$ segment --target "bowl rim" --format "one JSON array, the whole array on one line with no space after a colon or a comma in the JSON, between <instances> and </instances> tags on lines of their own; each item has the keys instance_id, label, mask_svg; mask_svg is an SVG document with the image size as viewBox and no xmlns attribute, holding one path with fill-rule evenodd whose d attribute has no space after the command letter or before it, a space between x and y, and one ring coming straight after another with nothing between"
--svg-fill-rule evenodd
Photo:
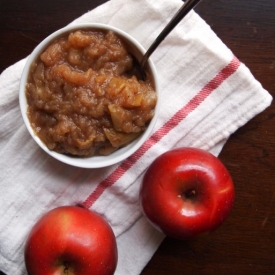
<instances>
[{"instance_id":1,"label":"bowl rim","mask_svg":"<svg viewBox=\"0 0 275 275\"><path fill-rule=\"evenodd\" d=\"M136 152L150 136L156 123L158 117L160 106L160 98L158 77L155 65L149 57L148 66L153 77L155 89L157 96L157 102L155 108L155 114L145 131L135 140L126 146L119 149L107 156L76 157L59 153L48 149L46 146L35 133L29 121L27 114L27 108L28 106L25 94L25 88L28 77L29 67L44 49L55 39L69 32L83 29L112 30L123 39L130 42L143 56L146 51L140 43L129 34L122 30L110 25L99 23L77 23L75 24L66 26L52 33L39 43L28 57L21 76L19 91L19 104L22 117L28 131L37 144L49 155L58 160L69 165L82 168L100 168L110 166L118 163L124 160Z\"/></svg>"}]
</instances>

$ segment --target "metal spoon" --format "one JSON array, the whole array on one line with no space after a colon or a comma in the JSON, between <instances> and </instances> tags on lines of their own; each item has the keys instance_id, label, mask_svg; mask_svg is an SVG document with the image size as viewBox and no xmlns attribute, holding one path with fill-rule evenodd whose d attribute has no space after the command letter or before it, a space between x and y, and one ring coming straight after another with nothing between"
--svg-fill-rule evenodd
<instances>
[{"instance_id":1,"label":"metal spoon","mask_svg":"<svg viewBox=\"0 0 275 275\"><path fill-rule=\"evenodd\" d=\"M142 58L142 59L140 63L140 68L143 73L143 77L144 75L144 68L150 56L159 45L171 31L197 4L202 0L186 0L182 6L179 10L170 21L158 36L149 48Z\"/></svg>"}]
</instances>

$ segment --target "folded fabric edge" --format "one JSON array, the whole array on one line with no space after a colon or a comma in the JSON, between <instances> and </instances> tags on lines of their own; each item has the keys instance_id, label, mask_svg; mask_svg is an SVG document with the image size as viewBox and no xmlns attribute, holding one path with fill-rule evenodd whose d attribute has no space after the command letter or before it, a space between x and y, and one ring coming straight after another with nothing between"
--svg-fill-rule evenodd
<instances>
[{"instance_id":1,"label":"folded fabric edge","mask_svg":"<svg viewBox=\"0 0 275 275\"><path fill-rule=\"evenodd\" d=\"M131 227L117 238L119 259L117 269L115 273L116 275L120 275L139 274L146 265L150 260L162 242L165 237L165 235L161 233L152 227L142 214ZM132 259L135 259L135 266L133 266Z\"/></svg>"}]
</instances>

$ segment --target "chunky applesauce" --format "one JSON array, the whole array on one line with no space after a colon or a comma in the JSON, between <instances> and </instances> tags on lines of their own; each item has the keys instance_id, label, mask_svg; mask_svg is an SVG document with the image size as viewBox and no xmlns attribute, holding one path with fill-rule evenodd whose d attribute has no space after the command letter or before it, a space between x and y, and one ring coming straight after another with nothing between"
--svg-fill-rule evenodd
<instances>
[{"instance_id":1,"label":"chunky applesauce","mask_svg":"<svg viewBox=\"0 0 275 275\"><path fill-rule=\"evenodd\" d=\"M49 46L32 65L28 78L28 82L26 86L26 93L28 104L28 117L35 132L48 148L57 152L77 156L107 155L137 138L147 127L154 114L157 97L152 81L149 76L145 81L139 79L135 73L133 57L121 40L113 31L105 32L93 30L79 30L58 39Z\"/></svg>"}]
</instances>

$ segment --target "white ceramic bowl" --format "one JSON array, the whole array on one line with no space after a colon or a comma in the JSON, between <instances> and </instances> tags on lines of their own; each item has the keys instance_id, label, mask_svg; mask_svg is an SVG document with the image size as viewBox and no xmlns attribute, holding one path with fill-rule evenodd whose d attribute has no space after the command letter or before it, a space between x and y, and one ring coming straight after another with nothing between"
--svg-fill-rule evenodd
<instances>
[{"instance_id":1,"label":"white ceramic bowl","mask_svg":"<svg viewBox=\"0 0 275 275\"><path fill-rule=\"evenodd\" d=\"M148 63L150 72L152 74L155 87L158 98L157 104L155 110L155 114L148 127L143 133L142 135L125 147L118 150L107 156L77 157L62 154L49 150L34 132L30 124L27 114L28 106L25 93L25 87L27 82L30 66L50 43L58 37L62 36L66 33L82 29L107 30L113 30L118 36L122 38L128 49L138 60L141 60L142 55L145 53L145 49L132 37L123 31L108 25L100 24L91 24L79 24L65 27L55 32L42 41L29 56L23 71L21 79L19 97L21 112L26 126L30 134L36 142L43 150L56 159L67 164L78 167L87 168L97 168L109 166L122 161L137 151L148 138L152 131L157 119L159 108L159 86L157 78L157 73L154 65L150 59Z\"/></svg>"}]
</instances>

